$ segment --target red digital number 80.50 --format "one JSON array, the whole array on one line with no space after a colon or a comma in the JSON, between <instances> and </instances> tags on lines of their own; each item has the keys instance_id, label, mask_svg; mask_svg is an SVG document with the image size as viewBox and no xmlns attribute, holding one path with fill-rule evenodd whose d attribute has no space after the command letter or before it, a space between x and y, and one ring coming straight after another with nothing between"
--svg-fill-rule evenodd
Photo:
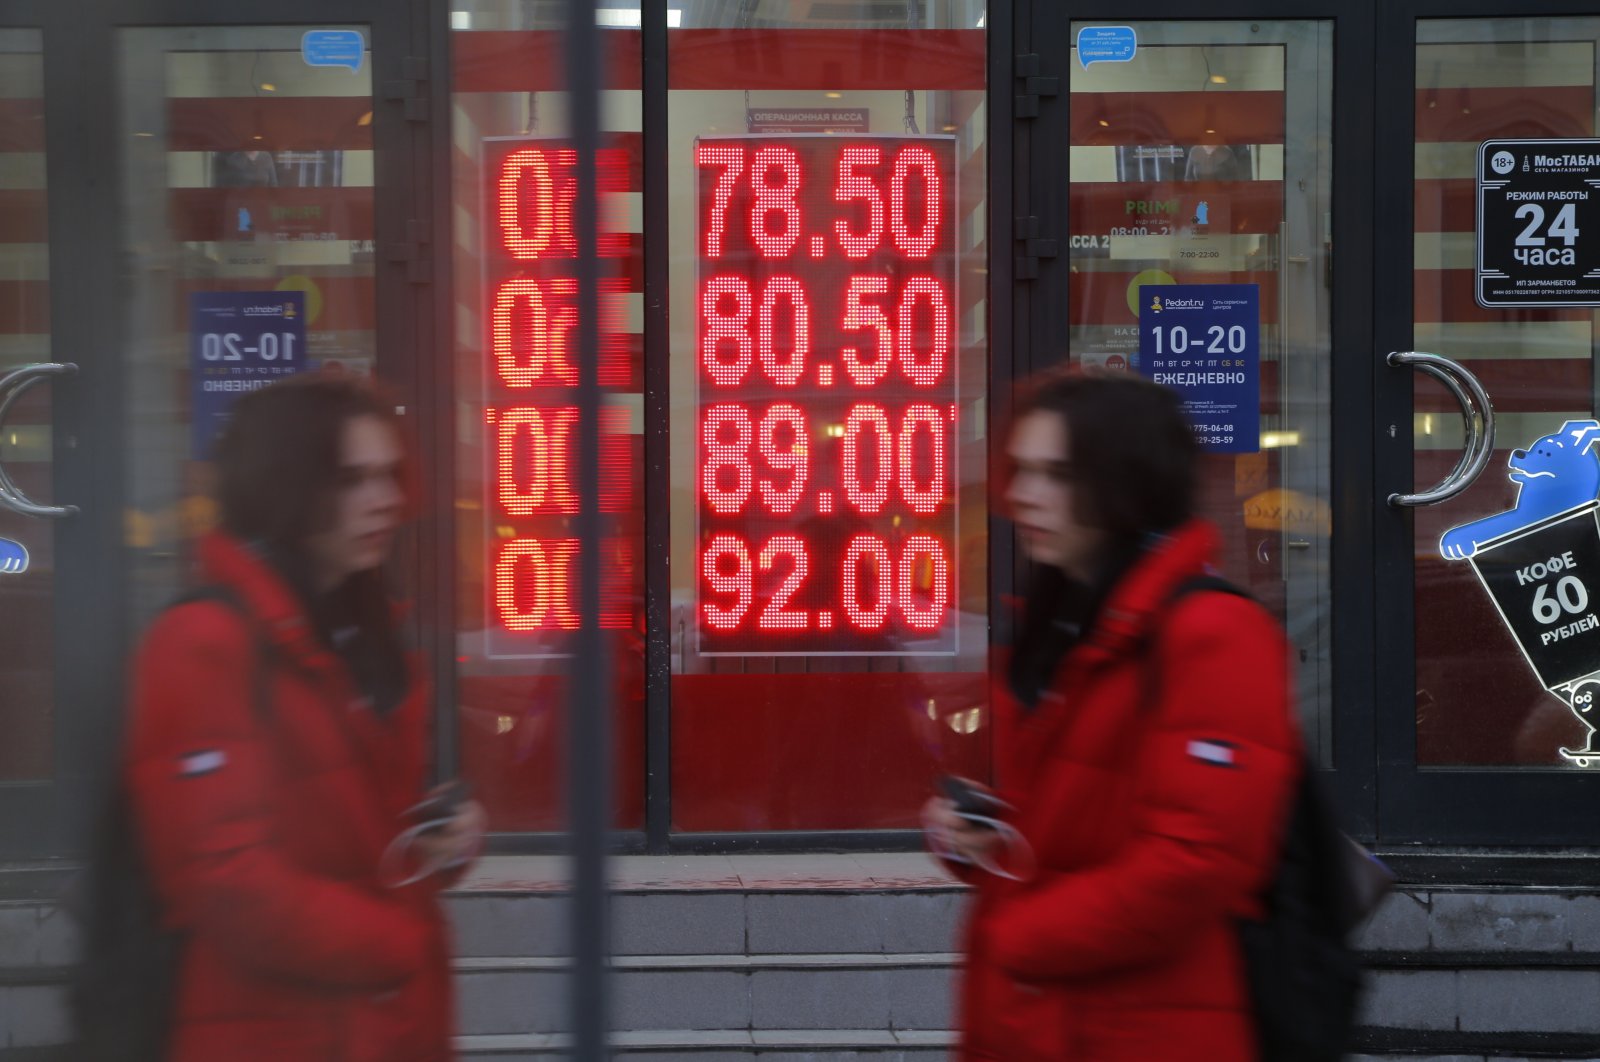
<instances>
[{"instance_id":1,"label":"red digital number 80.50","mask_svg":"<svg viewBox=\"0 0 1600 1062\"><path fill-rule=\"evenodd\" d=\"M803 283L791 275L769 277L756 298L748 277L724 273L705 280L700 293L700 361L703 369L717 387L742 386L757 359L768 379L778 386L793 387L801 381L812 352L812 302ZM946 371L952 336L951 302L944 284L929 275L905 279L891 320L889 309L871 300L889 293L889 277L867 274L849 277L840 327L846 332L871 332L876 339L871 349L846 345L839 353L846 373L859 388L880 384L895 360L902 375L916 387L938 384ZM867 349L873 351L870 361L863 356Z\"/></svg>"}]
</instances>

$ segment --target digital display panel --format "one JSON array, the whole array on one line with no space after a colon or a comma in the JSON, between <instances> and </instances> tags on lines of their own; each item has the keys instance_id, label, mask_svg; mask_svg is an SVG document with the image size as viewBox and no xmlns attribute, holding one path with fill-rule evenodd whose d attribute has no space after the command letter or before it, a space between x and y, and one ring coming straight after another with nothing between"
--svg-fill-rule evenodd
<instances>
[{"instance_id":1,"label":"digital display panel","mask_svg":"<svg viewBox=\"0 0 1600 1062\"><path fill-rule=\"evenodd\" d=\"M956 652L956 446L957 410L956 157L953 137L934 136L785 135L699 138L696 143L696 537L698 648L705 655L947 655Z\"/></svg>"},{"instance_id":2,"label":"digital display panel","mask_svg":"<svg viewBox=\"0 0 1600 1062\"><path fill-rule=\"evenodd\" d=\"M577 567L580 542L571 529L581 503L577 491L577 242L573 225L577 156L566 140L520 137L483 140L482 228L484 367L485 656L493 657L561 656L570 650L565 636L579 629ZM617 629L631 625L635 602L635 540L623 523L636 509L637 430L629 406L609 400L602 408L599 506L608 528L602 548L601 627ZM601 231L597 245L601 260L600 385L613 391L634 386L634 357L618 306L633 245L627 234ZM603 148L597 158L601 199L625 187L630 159L622 149Z\"/></svg>"}]
</instances>

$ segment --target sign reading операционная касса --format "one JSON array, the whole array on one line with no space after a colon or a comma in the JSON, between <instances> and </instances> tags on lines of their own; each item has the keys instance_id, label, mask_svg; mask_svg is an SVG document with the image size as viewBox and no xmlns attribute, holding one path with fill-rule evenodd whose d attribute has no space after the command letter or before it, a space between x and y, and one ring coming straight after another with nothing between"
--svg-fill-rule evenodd
<instances>
[{"instance_id":1,"label":"sign reading \u043e\u043f\u0435\u0440\u0430\u0446\u0438\u043e\u043d\u043d\u0430\u044f \u043a\u0430\u0441\u0441\u0430","mask_svg":"<svg viewBox=\"0 0 1600 1062\"><path fill-rule=\"evenodd\" d=\"M1479 146L1477 180L1477 243L1475 299L1484 308L1600 306L1600 140L1487 140Z\"/></svg>"}]
</instances>

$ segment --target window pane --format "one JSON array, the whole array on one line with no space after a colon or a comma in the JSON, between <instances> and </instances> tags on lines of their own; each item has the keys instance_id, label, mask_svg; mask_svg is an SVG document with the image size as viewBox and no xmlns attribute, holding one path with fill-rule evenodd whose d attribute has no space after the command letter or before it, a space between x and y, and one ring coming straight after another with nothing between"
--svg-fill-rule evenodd
<instances>
[{"instance_id":1,"label":"window pane","mask_svg":"<svg viewBox=\"0 0 1600 1062\"><path fill-rule=\"evenodd\" d=\"M42 56L42 35L36 30L0 30L0 378L23 364L51 361ZM38 781L53 775L53 613L55 564L50 521L19 516L0 508L0 623L0 748L0 782ZM22 396L7 416L5 436L0 438L0 461L18 488L33 501L50 504L52 474L51 385L47 383ZM29 555L26 571L3 571L6 560L14 568L20 565L20 552L17 545Z\"/></svg>"},{"instance_id":2,"label":"window pane","mask_svg":"<svg viewBox=\"0 0 1600 1062\"><path fill-rule=\"evenodd\" d=\"M1585 308L1483 308L1473 298L1479 144L1488 139L1578 139L1595 137L1597 47L1600 18L1419 21L1415 102L1414 347L1458 360L1477 376L1489 393L1497 419L1496 449L1475 485L1446 504L1415 509L1417 763L1424 765L1565 765L1560 749L1589 749L1592 724L1568 706L1573 694L1551 671L1548 693L1474 570L1474 563L1441 557L1441 536L1453 528L1515 508L1521 487L1509 474L1513 453L1572 422L1595 417L1596 312ZM1415 481L1423 489L1443 479L1463 452L1463 425L1456 400L1438 384L1419 376L1414 392ZM1557 612L1543 630L1557 630L1573 615L1554 593L1543 601ZM1549 225L1559 226L1559 210L1552 207ZM1547 243L1560 248L1559 228Z\"/></svg>"},{"instance_id":3,"label":"window pane","mask_svg":"<svg viewBox=\"0 0 1600 1062\"><path fill-rule=\"evenodd\" d=\"M806 20L762 14L736 20L717 5L687 4L669 39L669 165L672 351L671 371L673 828L682 831L911 828L939 772L987 776L987 421L985 40L982 3L934 2L912 6L834 5Z\"/></svg>"},{"instance_id":4,"label":"window pane","mask_svg":"<svg viewBox=\"0 0 1600 1062\"><path fill-rule=\"evenodd\" d=\"M1297 693L1309 749L1324 767L1334 764L1331 668L1331 495L1330 368L1332 352L1331 231L1333 26L1315 21L1133 23L1138 48L1131 62L1071 63L1071 354L1079 364L1144 373L1185 390L1184 375L1231 373L1256 377L1242 416L1215 415L1190 405L1204 449L1198 510L1223 533L1219 559L1223 573L1266 605L1284 622L1296 654ZM1205 336L1157 324L1152 285L1256 300L1256 315L1236 326L1257 330L1254 355L1234 324ZM1212 396L1196 387L1184 397L1203 403Z\"/></svg>"},{"instance_id":5,"label":"window pane","mask_svg":"<svg viewBox=\"0 0 1600 1062\"><path fill-rule=\"evenodd\" d=\"M211 493L211 449L233 396L301 371L320 370L371 374L376 356L371 60L366 29L346 29L360 37L359 67L310 67L301 56L302 37L315 26L206 27L130 28L119 33L121 187L130 294L125 366L128 452L126 529L135 630L172 599L188 577L194 539L216 522Z\"/></svg>"},{"instance_id":6,"label":"window pane","mask_svg":"<svg viewBox=\"0 0 1600 1062\"><path fill-rule=\"evenodd\" d=\"M458 663L456 681L463 769L477 784L497 831L559 830L564 826L566 674L577 624L576 246L572 222L576 159L568 133L563 6L478 2L453 7L456 350ZM643 249L639 14L637 4L611 4L601 14L606 86L602 92L601 205L601 510L605 521L601 620L616 668L612 687L616 824L626 829L643 827L644 748L642 439Z\"/></svg>"}]
</instances>

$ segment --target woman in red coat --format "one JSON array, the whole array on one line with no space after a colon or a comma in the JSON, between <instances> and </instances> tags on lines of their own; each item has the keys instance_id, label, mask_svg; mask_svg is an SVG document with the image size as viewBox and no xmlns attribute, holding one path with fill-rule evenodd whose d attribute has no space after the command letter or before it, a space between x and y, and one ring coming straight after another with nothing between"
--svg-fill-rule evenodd
<instances>
[{"instance_id":1,"label":"woman in red coat","mask_svg":"<svg viewBox=\"0 0 1600 1062\"><path fill-rule=\"evenodd\" d=\"M1132 376L1067 373L1045 379L1017 418L1008 449L1014 469L1006 495L1021 543L1037 566L1021 634L999 684L996 747L1002 831L975 826L946 798L935 798L925 810L932 842L976 888L961 999L962 1059L1013 1062L1251 1062L1257 1055L1235 921L1260 914L1256 901L1271 875L1300 760L1289 704L1288 646L1274 619L1250 600L1220 592L1176 593L1207 570L1217 539L1212 527L1192 517L1196 444L1176 395Z\"/></svg>"},{"instance_id":2,"label":"woman in red coat","mask_svg":"<svg viewBox=\"0 0 1600 1062\"><path fill-rule=\"evenodd\" d=\"M217 448L222 531L200 542L201 583L220 592L168 609L151 628L138 657L126 771L139 837L163 907L163 922L182 937L169 1058L175 1062L332 1062L438 1062L451 1057L451 990L446 927L437 897L444 876L472 856L483 828L482 808L464 801L444 825L390 851L426 790L428 695L416 658L403 649L381 574L404 511L403 450L392 408L361 383L321 376L295 379L242 397Z\"/></svg>"}]
</instances>

